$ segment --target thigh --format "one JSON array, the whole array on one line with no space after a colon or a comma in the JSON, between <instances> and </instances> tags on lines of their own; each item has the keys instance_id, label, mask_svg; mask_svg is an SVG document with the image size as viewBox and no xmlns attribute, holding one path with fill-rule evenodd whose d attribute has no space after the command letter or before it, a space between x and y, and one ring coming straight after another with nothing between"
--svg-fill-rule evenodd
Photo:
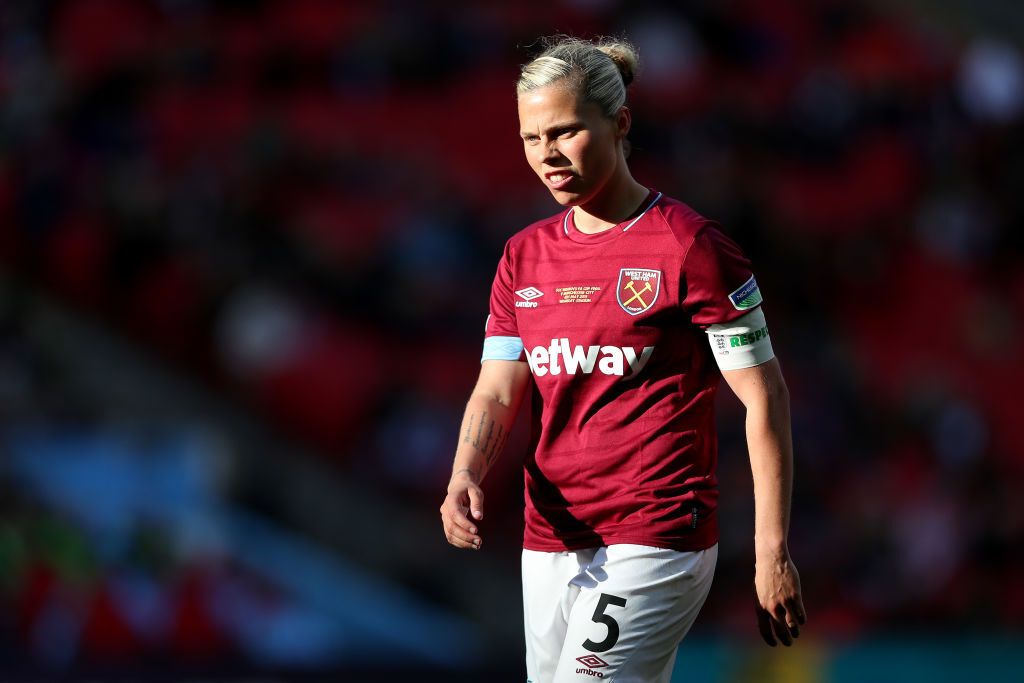
<instances>
[{"instance_id":1,"label":"thigh","mask_svg":"<svg viewBox=\"0 0 1024 683\"><path fill-rule=\"evenodd\" d=\"M581 589L572 604L554 683L566 683L602 678L623 683L668 683L678 646L693 623L709 592L717 557L717 545L703 551L683 552L626 544L617 544L598 550L591 563L572 583Z\"/></svg>"},{"instance_id":2,"label":"thigh","mask_svg":"<svg viewBox=\"0 0 1024 683\"><path fill-rule=\"evenodd\" d=\"M573 603L581 589L571 581L593 560L596 549L566 552L543 552L524 550L522 556L522 576L527 675L528 683L550 683L553 679L560 656Z\"/></svg>"}]
</instances>

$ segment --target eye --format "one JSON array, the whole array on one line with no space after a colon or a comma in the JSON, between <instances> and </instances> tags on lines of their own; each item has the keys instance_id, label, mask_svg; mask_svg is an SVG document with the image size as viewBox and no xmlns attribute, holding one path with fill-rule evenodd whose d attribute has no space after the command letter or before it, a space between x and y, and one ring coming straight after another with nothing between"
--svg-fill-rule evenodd
<instances>
[{"instance_id":1,"label":"eye","mask_svg":"<svg viewBox=\"0 0 1024 683\"><path fill-rule=\"evenodd\" d=\"M566 128L564 129L560 129L557 133L559 138L565 138L572 137L578 130L574 128Z\"/></svg>"},{"instance_id":2,"label":"eye","mask_svg":"<svg viewBox=\"0 0 1024 683\"><path fill-rule=\"evenodd\" d=\"M539 139L539 136L533 135L523 135L523 139L526 144L534 145L538 143Z\"/></svg>"}]
</instances>

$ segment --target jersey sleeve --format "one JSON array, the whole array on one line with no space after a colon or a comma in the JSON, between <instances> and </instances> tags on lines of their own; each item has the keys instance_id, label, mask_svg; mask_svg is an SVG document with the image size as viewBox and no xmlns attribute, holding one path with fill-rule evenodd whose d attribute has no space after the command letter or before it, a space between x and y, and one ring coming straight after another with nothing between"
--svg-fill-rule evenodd
<instances>
[{"instance_id":1,"label":"jersey sleeve","mask_svg":"<svg viewBox=\"0 0 1024 683\"><path fill-rule=\"evenodd\" d=\"M512 253L510 244L506 243L492 286L489 305L489 312L485 324L485 334L481 362L488 360L526 360L523 344L518 330L514 302L514 286L512 268Z\"/></svg>"},{"instance_id":2,"label":"jersey sleeve","mask_svg":"<svg viewBox=\"0 0 1024 683\"><path fill-rule=\"evenodd\" d=\"M749 261L737 244L709 223L697 233L684 259L680 281L683 288L682 305L695 325L705 328L711 325L729 322L760 306L762 298Z\"/></svg>"}]
</instances>

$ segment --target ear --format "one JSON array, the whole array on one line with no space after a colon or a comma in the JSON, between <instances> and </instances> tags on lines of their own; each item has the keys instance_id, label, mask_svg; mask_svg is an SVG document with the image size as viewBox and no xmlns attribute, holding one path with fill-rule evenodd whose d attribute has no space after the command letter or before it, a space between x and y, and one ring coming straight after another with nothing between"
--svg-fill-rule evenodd
<instances>
[{"instance_id":1,"label":"ear","mask_svg":"<svg viewBox=\"0 0 1024 683\"><path fill-rule=\"evenodd\" d=\"M622 106L617 114L615 122L616 124L616 133L618 137L625 138L629 132L631 127L631 110L626 106Z\"/></svg>"}]
</instances>

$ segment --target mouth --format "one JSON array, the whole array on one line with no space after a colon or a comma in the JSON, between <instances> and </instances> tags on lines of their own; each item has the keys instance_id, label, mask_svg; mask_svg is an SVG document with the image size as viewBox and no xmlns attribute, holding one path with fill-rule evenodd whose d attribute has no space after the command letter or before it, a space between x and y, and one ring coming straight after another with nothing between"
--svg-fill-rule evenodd
<instances>
[{"instance_id":1,"label":"mouth","mask_svg":"<svg viewBox=\"0 0 1024 683\"><path fill-rule=\"evenodd\" d=\"M553 190L560 190L569 184L576 176L571 173L562 171L545 173L544 176L549 187Z\"/></svg>"}]
</instances>

